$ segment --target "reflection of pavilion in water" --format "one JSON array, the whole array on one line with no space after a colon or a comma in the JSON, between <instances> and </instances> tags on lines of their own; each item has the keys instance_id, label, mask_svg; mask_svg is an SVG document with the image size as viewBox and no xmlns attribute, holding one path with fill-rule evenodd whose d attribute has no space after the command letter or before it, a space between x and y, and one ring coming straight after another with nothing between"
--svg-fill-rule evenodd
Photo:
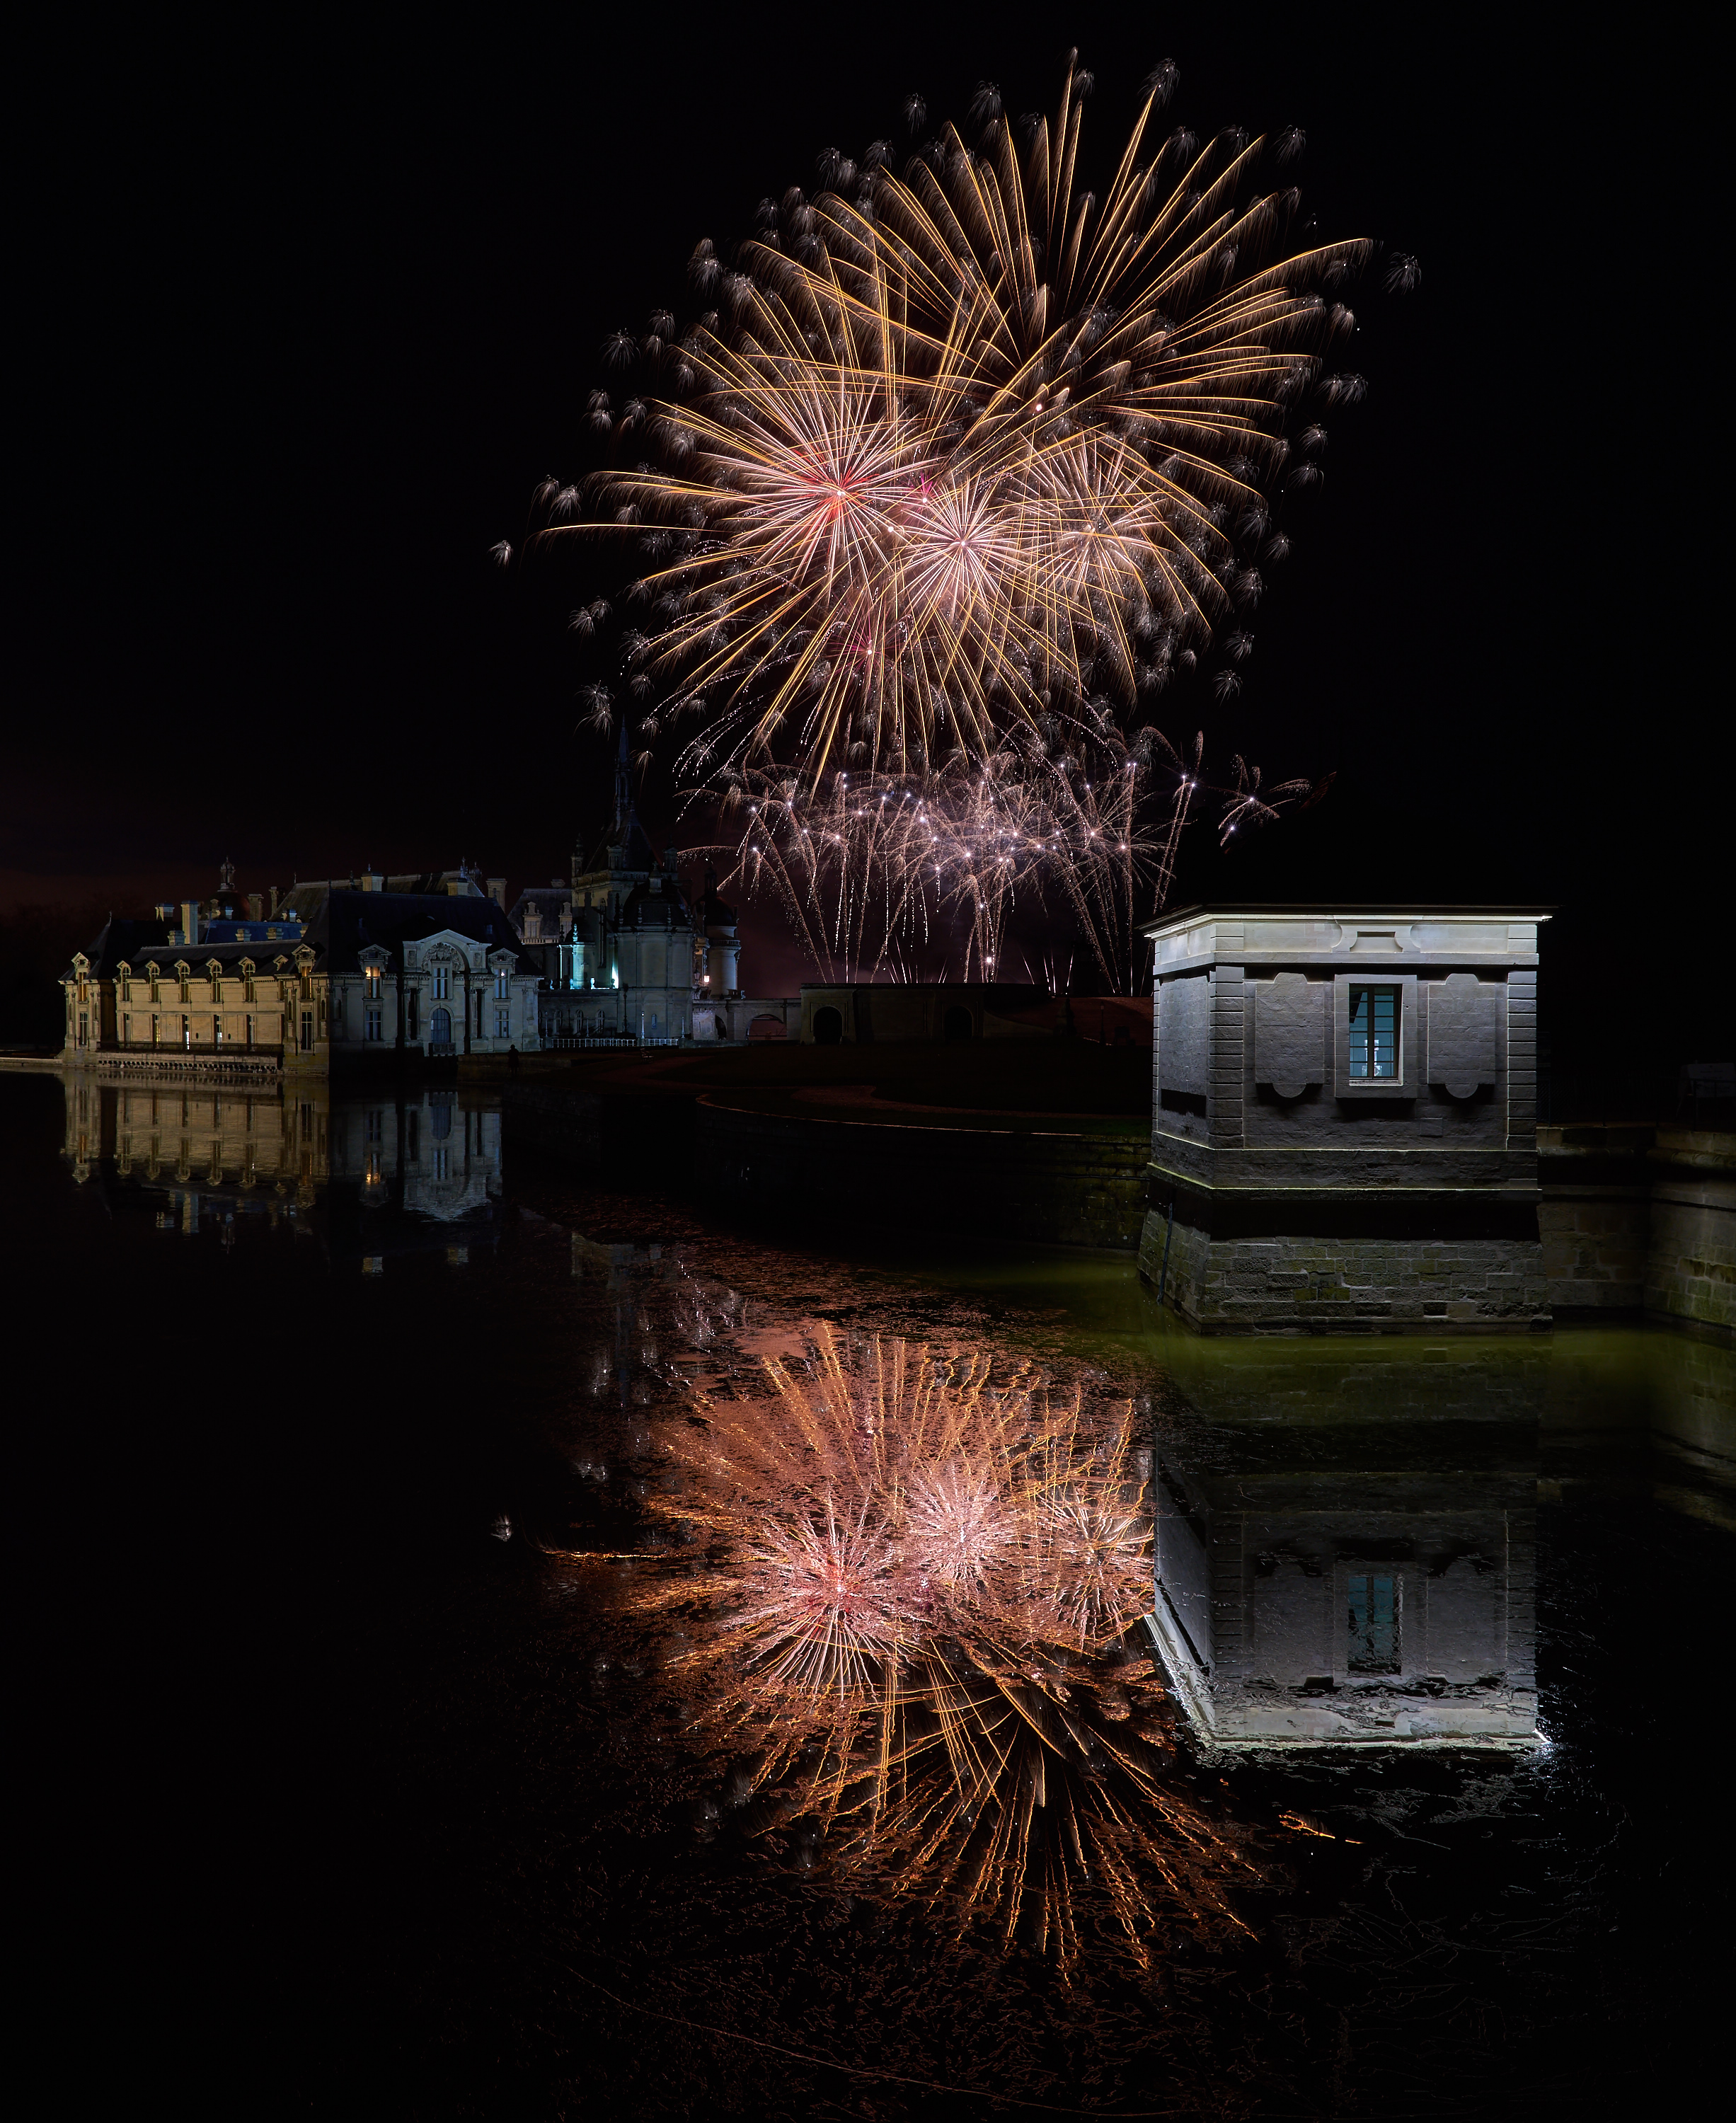
<instances>
[{"instance_id":1,"label":"reflection of pavilion in water","mask_svg":"<svg viewBox=\"0 0 1736 2123\"><path fill-rule=\"evenodd\" d=\"M1537 1744L1534 1589L1537 1431L1548 1366L1548 1352L1381 1350L1316 1345L1281 1353L1268 1346L1187 1360L1180 1384L1206 1423L1159 1447L1156 1502L1157 1599L1152 1627L1179 1692L1203 1736L1227 1746L1361 1742L1527 1747Z\"/></svg>"},{"instance_id":2,"label":"reflection of pavilion in water","mask_svg":"<svg viewBox=\"0 0 1736 2123\"><path fill-rule=\"evenodd\" d=\"M484 1099L463 1099L451 1088L334 1097L326 1085L264 1088L166 1080L115 1083L67 1081L65 1157L81 1184L106 1167L118 1181L167 1191L171 1205L157 1214L157 1226L195 1235L214 1216L222 1221L227 1244L251 1216L324 1236L337 1255L357 1253L377 1268L387 1255L491 1238L500 1189L500 1113Z\"/></svg>"}]
</instances>

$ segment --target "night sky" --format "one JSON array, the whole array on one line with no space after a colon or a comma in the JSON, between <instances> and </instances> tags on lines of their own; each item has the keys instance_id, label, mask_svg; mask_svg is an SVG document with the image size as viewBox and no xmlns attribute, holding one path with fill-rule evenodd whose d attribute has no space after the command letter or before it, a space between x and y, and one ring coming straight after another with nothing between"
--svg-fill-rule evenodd
<instances>
[{"instance_id":1,"label":"night sky","mask_svg":"<svg viewBox=\"0 0 1736 2123\"><path fill-rule=\"evenodd\" d=\"M15 98L35 129L15 181L25 386L12 399L14 565L0 906L75 901L126 912L210 888L226 855L244 889L338 872L476 865L519 885L548 882L603 822L605 741L579 729L575 689L598 670L563 628L574 579L501 574L488 549L519 534L532 485L597 462L580 419L606 332L666 304L691 321L683 265L697 238L745 235L759 197L812 180L815 154L896 133L898 98L920 89L934 127L992 77L1012 111L1053 106L1067 43L1096 73L1086 150L1119 149L1147 70L1168 54L1181 73L1164 125L1307 129L1297 180L1323 235L1368 234L1422 260L1419 292L1387 298L1377 269L1350 296L1362 329L1337 362L1370 378L1366 403L1330 414L1325 489L1287 512L1293 556L1271 572L1241 698L1220 709L1200 685L1161 696L1158 724L1284 775L1338 773L1327 803L1222 860L1198 837L1175 897L1555 902L1545 985L1560 1068L1722 1057L1730 1046L1721 731L1729 687L1712 677L1722 462L1689 408L1716 399L1691 223L1714 190L1693 53L1425 31L1394 16L1083 9L1044 13L920 10L622 10L481 29L444 16L392 31L267 16L227 47L184 30L15 54ZM746 978L760 993L801 977L771 915L749 933ZM1649 966L1668 1001L1654 1011L1631 981ZM644 799L655 831L669 815L655 776Z\"/></svg>"}]
</instances>

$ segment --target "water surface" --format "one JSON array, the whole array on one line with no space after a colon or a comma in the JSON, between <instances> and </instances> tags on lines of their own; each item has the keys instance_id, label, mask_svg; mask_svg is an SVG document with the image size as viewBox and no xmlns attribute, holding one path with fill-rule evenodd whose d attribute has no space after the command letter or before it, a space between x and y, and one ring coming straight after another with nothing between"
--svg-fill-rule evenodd
<instances>
[{"instance_id":1,"label":"water surface","mask_svg":"<svg viewBox=\"0 0 1736 2123\"><path fill-rule=\"evenodd\" d=\"M162 1994L221 1962L222 2036L191 2047L296 2083L311 2114L948 2116L1016 2111L1284 2117L1616 2111L1687 2074L1710 2013L1727 1848L1711 1629L1732 1543L1733 1352L1647 1327L1486 1341L1237 1343L1193 1340L1157 1315L1127 1257L931 1244L855 1243L842 1202L829 1251L734 1224L728 1205L640 1187L631 1144L592 1174L515 1153L510 1113L465 1090L305 1099L10 1076L7 1246L40 1539L28 1605L45 1701L77 1671L77 1704L47 1750L70 1809L68 1938L97 1910L212 1934ZM1205 1745L1211 1688L1171 1686L1143 1624L1119 1610L1133 1568L1185 1632L1305 1632L1319 1675L1236 1700L1243 1721L1330 1711L1338 1745ZM790 1465L806 1454L805 1494L869 1496L859 1673L791 1661ZM1208 1521L1247 1542L1246 1611L1217 1615L1187 1543ZM1152 1511L1168 1525L1165 1592L1150 1586ZM164 2012L145 2040L173 2056L185 2036ZM750 1657L730 1616L765 1610ZM1439 1732L1457 1705L1481 1740Z\"/></svg>"}]
</instances>

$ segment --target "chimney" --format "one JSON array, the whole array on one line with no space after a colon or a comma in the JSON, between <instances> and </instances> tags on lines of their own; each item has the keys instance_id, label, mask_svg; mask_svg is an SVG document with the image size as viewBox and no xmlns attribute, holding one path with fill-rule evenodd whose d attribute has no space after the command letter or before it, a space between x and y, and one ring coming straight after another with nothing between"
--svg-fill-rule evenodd
<instances>
[{"instance_id":1,"label":"chimney","mask_svg":"<svg viewBox=\"0 0 1736 2123\"><path fill-rule=\"evenodd\" d=\"M505 907L506 879L503 878L491 878L487 880L487 895L504 912Z\"/></svg>"},{"instance_id":2,"label":"chimney","mask_svg":"<svg viewBox=\"0 0 1736 2123\"><path fill-rule=\"evenodd\" d=\"M255 891L246 895L248 919L253 922L260 922L263 918L263 896Z\"/></svg>"},{"instance_id":3,"label":"chimney","mask_svg":"<svg viewBox=\"0 0 1736 2123\"><path fill-rule=\"evenodd\" d=\"M269 912L270 916L274 917L278 912L279 895L278 888L274 885L269 888Z\"/></svg>"}]
</instances>

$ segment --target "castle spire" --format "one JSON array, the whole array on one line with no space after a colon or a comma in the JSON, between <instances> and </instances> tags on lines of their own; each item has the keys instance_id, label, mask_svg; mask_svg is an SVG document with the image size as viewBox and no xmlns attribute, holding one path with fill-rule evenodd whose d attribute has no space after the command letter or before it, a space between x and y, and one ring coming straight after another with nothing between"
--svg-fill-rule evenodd
<instances>
[{"instance_id":1,"label":"castle spire","mask_svg":"<svg viewBox=\"0 0 1736 2123\"><path fill-rule=\"evenodd\" d=\"M620 729L615 776L614 823L617 828L627 820L632 810L628 758L628 743L626 723L623 716Z\"/></svg>"}]
</instances>

